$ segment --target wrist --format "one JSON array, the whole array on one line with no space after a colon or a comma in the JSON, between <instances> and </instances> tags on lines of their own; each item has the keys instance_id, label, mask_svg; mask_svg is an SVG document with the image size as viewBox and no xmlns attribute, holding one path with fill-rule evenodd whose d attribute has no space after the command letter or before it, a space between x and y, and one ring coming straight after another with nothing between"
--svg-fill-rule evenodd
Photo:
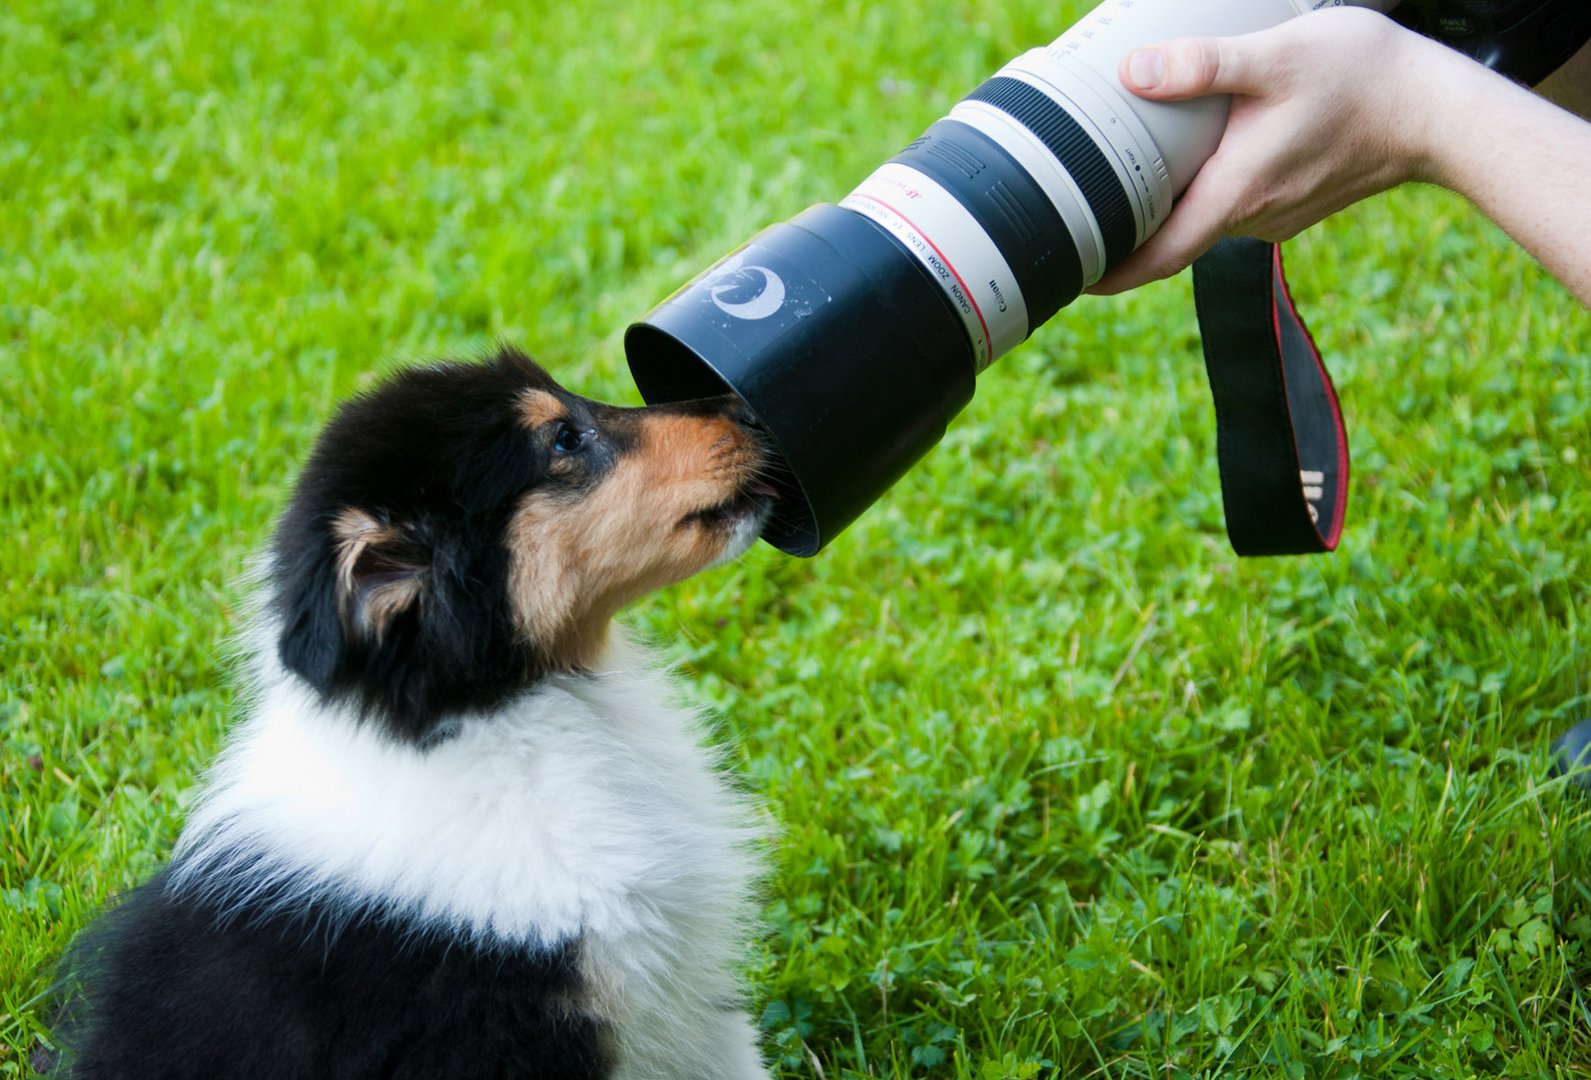
<instances>
[{"instance_id":1,"label":"wrist","mask_svg":"<svg viewBox=\"0 0 1591 1080\"><path fill-rule=\"evenodd\" d=\"M1396 70L1399 76L1398 92L1385 99L1397 118L1395 124L1397 148L1403 156L1405 179L1451 187L1459 163L1456 152L1467 141L1461 130L1471 106L1467 104L1475 95L1472 82L1483 69L1445 46L1411 35Z\"/></svg>"},{"instance_id":2,"label":"wrist","mask_svg":"<svg viewBox=\"0 0 1591 1080\"><path fill-rule=\"evenodd\" d=\"M1408 100L1416 103L1407 116L1411 179L1431 183L1467 195L1478 154L1486 154L1497 124L1517 120L1518 100L1532 95L1480 64L1444 46L1422 40L1426 56L1408 71L1413 80Z\"/></svg>"}]
</instances>

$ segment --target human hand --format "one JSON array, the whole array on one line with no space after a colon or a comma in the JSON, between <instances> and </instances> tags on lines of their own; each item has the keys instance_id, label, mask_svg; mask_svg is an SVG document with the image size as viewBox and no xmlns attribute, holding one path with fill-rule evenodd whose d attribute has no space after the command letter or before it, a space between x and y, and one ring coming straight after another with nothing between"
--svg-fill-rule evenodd
<instances>
[{"instance_id":1,"label":"human hand","mask_svg":"<svg viewBox=\"0 0 1591 1080\"><path fill-rule=\"evenodd\" d=\"M1301 17L1265 31L1231 38L1185 39L1137 50L1122 60L1119 77L1129 90L1151 100L1174 101L1221 93L1234 95L1230 119L1219 147L1186 190L1159 233L1087 291L1112 295L1178 273L1223 237L1236 234L1283 241L1349 204L1410 179L1431 179L1431 112L1441 107L1440 87L1453 75L1457 55L1369 10L1337 7Z\"/></svg>"}]
</instances>

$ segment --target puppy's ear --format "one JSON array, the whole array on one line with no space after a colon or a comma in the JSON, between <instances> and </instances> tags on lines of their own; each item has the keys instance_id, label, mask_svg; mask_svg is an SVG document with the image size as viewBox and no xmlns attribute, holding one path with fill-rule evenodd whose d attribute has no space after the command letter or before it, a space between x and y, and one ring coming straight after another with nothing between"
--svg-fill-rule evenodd
<instances>
[{"instance_id":1,"label":"puppy's ear","mask_svg":"<svg viewBox=\"0 0 1591 1080\"><path fill-rule=\"evenodd\" d=\"M386 515L350 508L340 513L331 524L335 548L337 614L345 636L367 647L379 644L395 620L419 604L429 569L429 553L412 531L386 520Z\"/></svg>"},{"instance_id":2,"label":"puppy's ear","mask_svg":"<svg viewBox=\"0 0 1591 1080\"><path fill-rule=\"evenodd\" d=\"M379 647L406 614L417 611L431 569L427 546L409 529L390 520L384 513L345 507L320 529L284 526L278 539L278 573L283 588L279 596L283 622L278 648L281 663L323 693L331 693L356 681L360 659Z\"/></svg>"}]
</instances>

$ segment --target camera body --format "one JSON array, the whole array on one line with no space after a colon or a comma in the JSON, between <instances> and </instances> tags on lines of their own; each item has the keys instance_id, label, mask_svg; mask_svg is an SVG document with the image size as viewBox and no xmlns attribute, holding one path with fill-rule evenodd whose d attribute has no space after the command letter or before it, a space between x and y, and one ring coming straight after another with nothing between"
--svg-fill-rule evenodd
<instances>
[{"instance_id":1,"label":"camera body","mask_svg":"<svg viewBox=\"0 0 1591 1080\"><path fill-rule=\"evenodd\" d=\"M1563 64L1591 38L1591 5L1582 0L1405 0L1391 13L1400 23L1437 40L1526 85L1536 85Z\"/></svg>"}]
</instances>

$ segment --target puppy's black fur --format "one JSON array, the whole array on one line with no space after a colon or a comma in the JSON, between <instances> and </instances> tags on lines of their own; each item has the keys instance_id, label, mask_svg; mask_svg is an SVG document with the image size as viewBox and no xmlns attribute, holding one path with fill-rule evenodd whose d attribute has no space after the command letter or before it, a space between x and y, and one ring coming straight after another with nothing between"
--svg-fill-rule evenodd
<instances>
[{"instance_id":1,"label":"puppy's black fur","mask_svg":"<svg viewBox=\"0 0 1591 1080\"><path fill-rule=\"evenodd\" d=\"M93 1002L67 1006L63 1028L89 1034L51 1075L80 1080L505 1080L589 1080L606 1075L603 1030L570 1004L578 989L574 945L548 950L487 950L448 936L375 916L357 916L314 902L291 914L241 920L168 888L164 874L133 893L73 948L75 975L94 987Z\"/></svg>"}]
</instances>

